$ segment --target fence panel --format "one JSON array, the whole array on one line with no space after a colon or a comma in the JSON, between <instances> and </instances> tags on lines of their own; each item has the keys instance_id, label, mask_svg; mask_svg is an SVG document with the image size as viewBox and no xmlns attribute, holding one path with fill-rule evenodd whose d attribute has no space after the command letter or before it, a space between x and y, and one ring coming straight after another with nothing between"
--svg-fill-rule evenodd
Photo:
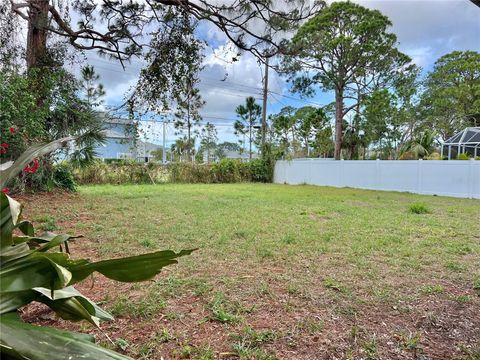
<instances>
[{"instance_id":1,"label":"fence panel","mask_svg":"<svg viewBox=\"0 0 480 360\"><path fill-rule=\"evenodd\" d=\"M411 161L383 160L336 161L329 159L297 159L290 161L277 161L275 166L274 183L299 184L307 184L340 187L348 187L378 190L401 191L423 194L438 195L480 199L480 161L473 160L467 161L455 161L415 160Z\"/></svg>"}]
</instances>

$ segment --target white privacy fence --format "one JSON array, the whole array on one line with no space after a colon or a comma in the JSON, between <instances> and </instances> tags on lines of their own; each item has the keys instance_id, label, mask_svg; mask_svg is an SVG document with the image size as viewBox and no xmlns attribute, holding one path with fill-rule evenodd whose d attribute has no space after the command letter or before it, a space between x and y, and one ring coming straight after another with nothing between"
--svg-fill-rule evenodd
<instances>
[{"instance_id":1,"label":"white privacy fence","mask_svg":"<svg viewBox=\"0 0 480 360\"><path fill-rule=\"evenodd\" d=\"M297 159L290 161L277 161L275 166L274 183L299 184L307 184L340 187L347 187L378 190L411 192L421 194L439 195L480 199L480 160L453 160L447 161L437 160L357 160L351 161L343 160L337 161L329 159Z\"/></svg>"}]
</instances>

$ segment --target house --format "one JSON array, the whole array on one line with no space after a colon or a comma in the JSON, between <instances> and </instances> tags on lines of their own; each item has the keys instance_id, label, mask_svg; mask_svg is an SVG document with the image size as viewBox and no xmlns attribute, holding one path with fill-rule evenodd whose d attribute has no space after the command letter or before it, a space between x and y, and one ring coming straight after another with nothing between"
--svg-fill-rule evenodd
<instances>
[{"instance_id":1,"label":"house","mask_svg":"<svg viewBox=\"0 0 480 360\"><path fill-rule=\"evenodd\" d=\"M133 141L133 137L128 135L127 131L127 127L132 124L131 120L119 118L111 118L104 116L104 120L105 128L104 133L106 140L104 144L95 149L99 158L104 159L134 159L134 160L147 162L153 159L152 151L161 148L161 146L150 142L139 140L135 142Z\"/></svg>"},{"instance_id":2,"label":"house","mask_svg":"<svg viewBox=\"0 0 480 360\"><path fill-rule=\"evenodd\" d=\"M223 153L224 156L221 158L240 160L244 162L248 162L249 160L249 156L248 152L231 151L229 150ZM213 150L210 156L210 162L215 162L219 160L219 158L213 154ZM203 151L203 162L206 163L207 161L207 151ZM255 153L252 153L252 159L255 159L259 158L259 155Z\"/></svg>"},{"instance_id":3,"label":"house","mask_svg":"<svg viewBox=\"0 0 480 360\"><path fill-rule=\"evenodd\" d=\"M224 156L225 154L225 158L232 159L236 159L244 161L249 161L250 157L248 152L230 151L225 151ZM259 158L258 154L252 152L252 154L251 158L254 159Z\"/></svg>"}]
</instances>

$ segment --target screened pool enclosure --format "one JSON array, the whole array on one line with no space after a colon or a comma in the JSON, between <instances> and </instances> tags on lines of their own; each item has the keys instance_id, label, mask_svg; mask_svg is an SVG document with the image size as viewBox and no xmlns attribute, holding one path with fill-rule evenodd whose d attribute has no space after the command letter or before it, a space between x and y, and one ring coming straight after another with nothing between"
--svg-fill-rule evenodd
<instances>
[{"instance_id":1,"label":"screened pool enclosure","mask_svg":"<svg viewBox=\"0 0 480 360\"><path fill-rule=\"evenodd\" d=\"M471 157L475 157L480 156L480 127L469 127L458 133L443 143L441 149L441 157L447 156L449 160L456 159L459 154L467 154Z\"/></svg>"}]
</instances>

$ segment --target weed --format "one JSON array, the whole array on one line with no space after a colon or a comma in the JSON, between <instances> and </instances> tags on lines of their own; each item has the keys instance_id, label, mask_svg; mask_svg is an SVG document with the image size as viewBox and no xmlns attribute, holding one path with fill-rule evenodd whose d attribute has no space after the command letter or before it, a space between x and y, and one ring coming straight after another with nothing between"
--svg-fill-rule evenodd
<instances>
[{"instance_id":1,"label":"weed","mask_svg":"<svg viewBox=\"0 0 480 360\"><path fill-rule=\"evenodd\" d=\"M314 335L319 333L323 331L324 327L324 322L317 316L308 316L310 317L305 317L305 318L298 322L296 326L298 330L301 330L306 332L311 335Z\"/></svg>"},{"instance_id":2,"label":"weed","mask_svg":"<svg viewBox=\"0 0 480 360\"><path fill-rule=\"evenodd\" d=\"M256 288L256 293L261 296L273 297L273 293L268 284L263 282L258 286L257 290Z\"/></svg>"},{"instance_id":3,"label":"weed","mask_svg":"<svg viewBox=\"0 0 480 360\"><path fill-rule=\"evenodd\" d=\"M350 335L354 342L356 343L357 340L361 335L364 331L361 327L357 325L353 325L350 331Z\"/></svg>"},{"instance_id":4,"label":"weed","mask_svg":"<svg viewBox=\"0 0 480 360\"><path fill-rule=\"evenodd\" d=\"M126 316L148 318L153 316L162 310L166 308L166 301L157 294L151 292L138 301L134 302L126 296L120 296L111 304L110 309L111 313L116 316Z\"/></svg>"},{"instance_id":5,"label":"weed","mask_svg":"<svg viewBox=\"0 0 480 360\"><path fill-rule=\"evenodd\" d=\"M257 248L257 256L262 259L269 258L273 258L274 256L274 254L272 250L265 245L264 245Z\"/></svg>"},{"instance_id":6,"label":"weed","mask_svg":"<svg viewBox=\"0 0 480 360\"><path fill-rule=\"evenodd\" d=\"M480 290L480 276L478 276L473 279L472 289L473 288L475 290Z\"/></svg>"},{"instance_id":7,"label":"weed","mask_svg":"<svg viewBox=\"0 0 480 360\"><path fill-rule=\"evenodd\" d=\"M365 354L366 358L367 359L372 360L377 359L377 345L376 338L374 335L369 341L365 341L362 346L363 353Z\"/></svg>"},{"instance_id":8,"label":"weed","mask_svg":"<svg viewBox=\"0 0 480 360\"><path fill-rule=\"evenodd\" d=\"M324 278L323 284L326 288L334 290L341 292L343 292L346 290L345 286L338 281L334 279L330 278L326 278L325 280Z\"/></svg>"},{"instance_id":9,"label":"weed","mask_svg":"<svg viewBox=\"0 0 480 360\"><path fill-rule=\"evenodd\" d=\"M447 269L453 272L463 272L464 268L460 263L453 261L448 261L445 266L446 266Z\"/></svg>"},{"instance_id":10,"label":"weed","mask_svg":"<svg viewBox=\"0 0 480 360\"><path fill-rule=\"evenodd\" d=\"M436 285L425 285L421 287L421 292L426 295L431 295L440 294L444 292L444 289L442 285L438 285L438 284Z\"/></svg>"},{"instance_id":11,"label":"weed","mask_svg":"<svg viewBox=\"0 0 480 360\"><path fill-rule=\"evenodd\" d=\"M130 345L126 340L121 338L117 338L115 341L115 345L119 348L124 351L128 350L127 349Z\"/></svg>"},{"instance_id":12,"label":"weed","mask_svg":"<svg viewBox=\"0 0 480 360\"><path fill-rule=\"evenodd\" d=\"M292 295L296 295L300 294L301 291L300 290L297 286L290 284L289 284L287 288L287 290L288 294Z\"/></svg>"},{"instance_id":13,"label":"weed","mask_svg":"<svg viewBox=\"0 0 480 360\"><path fill-rule=\"evenodd\" d=\"M211 320L218 321L222 323L236 323L241 319L234 313L235 307L226 299L225 295L221 293L217 293L214 297L214 299L209 303L209 307L212 313Z\"/></svg>"},{"instance_id":14,"label":"weed","mask_svg":"<svg viewBox=\"0 0 480 360\"><path fill-rule=\"evenodd\" d=\"M289 233L287 233L282 237L281 241L286 244L292 244L296 242L295 236Z\"/></svg>"},{"instance_id":15,"label":"weed","mask_svg":"<svg viewBox=\"0 0 480 360\"><path fill-rule=\"evenodd\" d=\"M418 214L425 214L432 213L424 203L420 203L416 202L409 205L409 210L411 213Z\"/></svg>"},{"instance_id":16,"label":"weed","mask_svg":"<svg viewBox=\"0 0 480 360\"><path fill-rule=\"evenodd\" d=\"M265 331L257 331L249 326L245 326L240 334L233 335L233 338L239 342L250 348L256 347L264 343L274 341L277 337L277 333L269 330Z\"/></svg>"},{"instance_id":17,"label":"weed","mask_svg":"<svg viewBox=\"0 0 480 360\"><path fill-rule=\"evenodd\" d=\"M421 333L403 332L399 334L399 336L402 347L408 350L413 350L418 349L419 344L421 340Z\"/></svg>"},{"instance_id":18,"label":"weed","mask_svg":"<svg viewBox=\"0 0 480 360\"><path fill-rule=\"evenodd\" d=\"M348 305L344 305L346 306L339 306L335 308L335 312L341 315L352 317L356 315L357 311L354 306Z\"/></svg>"},{"instance_id":19,"label":"weed","mask_svg":"<svg viewBox=\"0 0 480 360\"><path fill-rule=\"evenodd\" d=\"M162 330L156 333L154 339L156 343L165 343L176 339L176 337L169 332L168 329L164 328Z\"/></svg>"},{"instance_id":20,"label":"weed","mask_svg":"<svg viewBox=\"0 0 480 360\"><path fill-rule=\"evenodd\" d=\"M216 357L213 351L209 346L196 346L187 344L182 346L181 349L174 351L175 358L189 359L193 358L201 360L212 360Z\"/></svg>"},{"instance_id":21,"label":"weed","mask_svg":"<svg viewBox=\"0 0 480 360\"><path fill-rule=\"evenodd\" d=\"M471 300L470 296L466 295L451 295L449 298L454 301L458 302L459 303L467 303L471 301Z\"/></svg>"},{"instance_id":22,"label":"weed","mask_svg":"<svg viewBox=\"0 0 480 360\"><path fill-rule=\"evenodd\" d=\"M55 219L52 217L47 215L43 215L41 216L37 216L33 218L33 222L34 221L41 223L36 227L39 229L45 231L54 231L58 229Z\"/></svg>"},{"instance_id":23,"label":"weed","mask_svg":"<svg viewBox=\"0 0 480 360\"><path fill-rule=\"evenodd\" d=\"M147 239L143 239L139 241L139 244L144 247L149 248L153 247L154 245L154 244L151 240Z\"/></svg>"},{"instance_id":24,"label":"weed","mask_svg":"<svg viewBox=\"0 0 480 360\"><path fill-rule=\"evenodd\" d=\"M276 360L276 357L267 353L263 350L256 347L251 347L247 344L245 344L240 341L233 345L233 349L234 351L240 359L245 359L268 360Z\"/></svg>"}]
</instances>

